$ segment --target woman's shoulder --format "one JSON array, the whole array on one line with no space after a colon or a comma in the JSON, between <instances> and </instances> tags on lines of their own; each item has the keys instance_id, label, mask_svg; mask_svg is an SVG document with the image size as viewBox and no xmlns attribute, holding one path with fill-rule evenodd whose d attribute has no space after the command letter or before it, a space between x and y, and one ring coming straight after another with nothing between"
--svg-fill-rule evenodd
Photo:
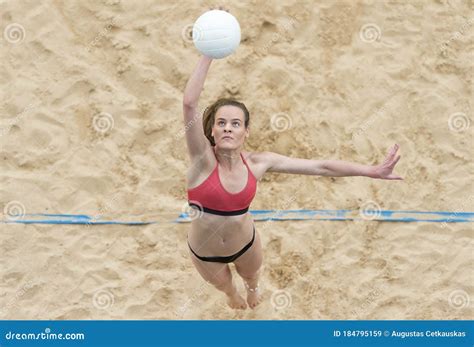
<instances>
[{"instance_id":1,"label":"woman's shoulder","mask_svg":"<svg viewBox=\"0 0 474 347\"><path fill-rule=\"evenodd\" d=\"M261 161L264 161L266 157L268 152L258 152L242 151L242 154L244 158L246 161L250 161L255 164L259 164L263 162Z\"/></svg>"},{"instance_id":2,"label":"woman's shoulder","mask_svg":"<svg viewBox=\"0 0 474 347\"><path fill-rule=\"evenodd\" d=\"M249 166L252 172L257 179L259 181L266 171L265 157L267 152L254 152L242 151L242 155L245 160Z\"/></svg>"}]
</instances>

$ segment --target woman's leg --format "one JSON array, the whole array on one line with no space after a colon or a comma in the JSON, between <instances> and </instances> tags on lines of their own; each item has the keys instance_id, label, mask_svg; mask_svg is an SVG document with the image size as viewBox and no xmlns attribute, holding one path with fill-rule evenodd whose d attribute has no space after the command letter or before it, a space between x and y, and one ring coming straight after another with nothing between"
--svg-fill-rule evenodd
<instances>
[{"instance_id":1,"label":"woman's leg","mask_svg":"<svg viewBox=\"0 0 474 347\"><path fill-rule=\"evenodd\" d=\"M193 263L203 279L215 286L219 290L224 292L228 298L227 302L230 307L236 309L245 309L247 306L245 301L240 294L238 294L235 284L233 283L232 274L227 263L205 262L199 259L188 250Z\"/></svg>"},{"instance_id":2,"label":"woman's leg","mask_svg":"<svg viewBox=\"0 0 474 347\"><path fill-rule=\"evenodd\" d=\"M260 236L256 230L255 240L251 247L240 257L233 262L239 275L242 277L246 284L247 292L247 301L250 308L256 307L261 301L261 296L257 288L259 279L259 270L263 261L263 254Z\"/></svg>"}]
</instances>

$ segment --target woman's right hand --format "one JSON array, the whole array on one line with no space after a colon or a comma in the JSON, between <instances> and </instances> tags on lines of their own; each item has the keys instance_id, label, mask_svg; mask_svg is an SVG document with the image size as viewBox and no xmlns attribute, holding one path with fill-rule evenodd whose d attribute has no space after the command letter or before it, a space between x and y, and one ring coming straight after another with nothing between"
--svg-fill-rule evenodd
<instances>
[{"instance_id":1,"label":"woman's right hand","mask_svg":"<svg viewBox=\"0 0 474 347\"><path fill-rule=\"evenodd\" d=\"M219 8L210 7L210 10L220 10L225 11L229 13L230 13L229 10L222 6L217 7Z\"/></svg>"}]
</instances>

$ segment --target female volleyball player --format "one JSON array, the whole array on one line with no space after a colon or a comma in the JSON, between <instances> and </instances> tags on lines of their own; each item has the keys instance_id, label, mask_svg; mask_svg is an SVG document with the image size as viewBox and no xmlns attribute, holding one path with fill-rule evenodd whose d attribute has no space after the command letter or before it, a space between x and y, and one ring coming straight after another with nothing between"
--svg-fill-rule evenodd
<instances>
[{"instance_id":1,"label":"female volleyball player","mask_svg":"<svg viewBox=\"0 0 474 347\"><path fill-rule=\"evenodd\" d=\"M236 309L254 308L261 300L259 289L259 272L262 262L262 247L260 238L248 209L256 193L257 181L267 172L341 177L342 176L363 176L380 179L401 180L402 178L392 173L394 167L401 157L396 155L399 145L392 146L382 165L370 166L335 160L317 160L293 158L271 152L243 152L244 140L249 137L250 114L244 104L231 99L220 99L208 107L202 116L198 111L198 102L212 59L202 55L186 86L183 101L183 107L187 146L191 161L187 174L188 195L189 205L198 212L192 220L188 238L189 254L197 270L204 279L226 294L229 306ZM247 292L246 300L237 292L228 263L233 263L238 273L243 279Z\"/></svg>"}]
</instances>

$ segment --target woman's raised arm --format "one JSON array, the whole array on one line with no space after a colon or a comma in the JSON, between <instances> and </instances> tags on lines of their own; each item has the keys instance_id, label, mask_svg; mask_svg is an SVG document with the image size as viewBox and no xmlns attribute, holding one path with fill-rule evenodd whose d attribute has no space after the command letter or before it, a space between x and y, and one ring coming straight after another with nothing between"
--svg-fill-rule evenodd
<instances>
[{"instance_id":1,"label":"woman's raised arm","mask_svg":"<svg viewBox=\"0 0 474 347\"><path fill-rule=\"evenodd\" d=\"M205 136L202 121L202 114L198 110L198 105L199 97L202 91L204 84L212 59L205 56L202 56L188 81L184 92L183 103L183 109L185 128L185 133L188 150L193 161L202 157L206 150L210 148L210 144Z\"/></svg>"}]
</instances>

